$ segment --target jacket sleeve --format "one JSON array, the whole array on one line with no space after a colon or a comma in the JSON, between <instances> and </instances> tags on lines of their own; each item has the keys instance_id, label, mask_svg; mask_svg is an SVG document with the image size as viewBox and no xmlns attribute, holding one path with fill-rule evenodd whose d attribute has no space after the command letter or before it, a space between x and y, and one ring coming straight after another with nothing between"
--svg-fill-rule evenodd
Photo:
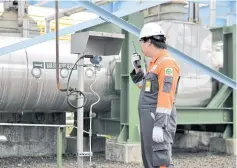
<instances>
[{"instance_id":1,"label":"jacket sleeve","mask_svg":"<svg viewBox=\"0 0 237 168\"><path fill-rule=\"evenodd\" d=\"M167 125L168 116L170 115L172 110L175 96L176 92L176 88L178 83L179 77L179 69L177 65L174 60L168 60L163 62L160 66L157 71L158 78L159 92L158 90L157 106L155 116L155 121L154 126L165 128Z\"/></svg>"},{"instance_id":2,"label":"jacket sleeve","mask_svg":"<svg viewBox=\"0 0 237 168\"><path fill-rule=\"evenodd\" d=\"M141 69L136 73L135 69L133 69L133 70L130 74L132 81L140 88L142 88L143 81L144 75L144 73L142 69Z\"/></svg>"}]
</instances>

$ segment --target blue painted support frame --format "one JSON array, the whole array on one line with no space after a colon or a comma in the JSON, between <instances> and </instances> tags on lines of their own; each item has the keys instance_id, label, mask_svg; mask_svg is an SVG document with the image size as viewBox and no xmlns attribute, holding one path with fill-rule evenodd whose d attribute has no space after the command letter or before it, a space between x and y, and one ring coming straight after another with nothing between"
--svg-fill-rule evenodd
<instances>
[{"instance_id":1,"label":"blue painted support frame","mask_svg":"<svg viewBox=\"0 0 237 168\"><path fill-rule=\"evenodd\" d=\"M56 36L56 32L52 32L39 36L35 37L31 39L27 39L24 41L0 48L0 56L11 53L15 51L23 49L31 46L34 45L54 39ZM71 26L59 30L59 37L62 36L69 34L76 33L74 32L79 31L85 29L107 22L106 20L100 18L97 18L84 22ZM123 17L137 12L142 10L156 6L161 4L162 3L168 1L166 0L158 1L152 1L140 3L136 3L138 4L132 8L129 6L118 11L113 13L113 15L119 17Z\"/></svg>"},{"instance_id":2,"label":"blue painted support frame","mask_svg":"<svg viewBox=\"0 0 237 168\"><path fill-rule=\"evenodd\" d=\"M124 29L131 33L136 34L134 35L139 36L139 34L140 30L136 27L128 23L121 19L119 18L136 12L142 10L158 5L167 1L163 1L159 0L161 1L149 1L143 2L140 4L138 4L132 8L130 7L129 6L119 11L112 14L108 12L88 1L77 1L77 3L91 11L107 19L107 21L110 21L120 26ZM235 81L220 73L204 65L188 56L184 54L172 47L168 46L168 49L174 56L175 57L184 61L199 68L214 78L223 83L233 88L234 89L236 89L236 83ZM30 39L4 47L0 48L0 56L28 47L53 39L56 35L55 32L52 32L47 34ZM106 22L106 20L103 20L99 18L98 18L85 22L81 23L68 27L64 28L59 31L59 36L64 36L64 35L73 33L77 31L81 30Z\"/></svg>"},{"instance_id":3,"label":"blue painted support frame","mask_svg":"<svg viewBox=\"0 0 237 168\"><path fill-rule=\"evenodd\" d=\"M178 59L182 60L185 62L186 62L191 65L201 69L203 71L217 80L229 86L234 89L236 89L236 81L214 70L194 59L185 54L170 46L168 46L168 49L171 54ZM122 19L112 14L88 1L78 1L77 3L85 8L86 8L92 12L119 26L125 30L139 37L140 29L128 23Z\"/></svg>"}]
</instances>

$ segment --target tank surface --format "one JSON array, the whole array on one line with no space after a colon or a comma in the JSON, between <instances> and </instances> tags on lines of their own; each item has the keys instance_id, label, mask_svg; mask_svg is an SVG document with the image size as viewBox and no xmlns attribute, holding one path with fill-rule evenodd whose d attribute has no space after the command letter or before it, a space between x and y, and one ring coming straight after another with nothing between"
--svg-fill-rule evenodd
<instances>
[{"instance_id":1,"label":"tank surface","mask_svg":"<svg viewBox=\"0 0 237 168\"><path fill-rule=\"evenodd\" d=\"M57 89L56 80L56 71L55 40L50 41L35 45L28 48L11 53L0 57L0 112L44 112L67 111L71 110L68 105L66 99L66 92L61 92ZM113 80L111 75L112 73L111 65L113 65L115 55L107 58L102 60L102 68L97 73L97 81L93 87L94 90L100 94L101 100L99 104L94 107L95 111L108 111L110 108L110 101L114 91L112 82ZM68 74L74 63L77 61L78 57L76 54L70 54L70 41L60 41L59 46L60 55L59 60L60 64L60 82L63 88L66 88L67 80ZM90 104L97 101L97 97L92 94L89 87L93 80L93 68L89 67L85 67L85 93L88 99L85 110L89 109ZM2 36L0 42L0 47L26 40L18 37L10 37ZM77 70L73 70L70 82L71 87L76 88L77 80ZM89 59L85 59L85 65L90 63ZM67 75L63 78L61 74ZM72 104L76 105L74 101L72 100ZM74 99L72 95L71 99Z\"/></svg>"}]
</instances>

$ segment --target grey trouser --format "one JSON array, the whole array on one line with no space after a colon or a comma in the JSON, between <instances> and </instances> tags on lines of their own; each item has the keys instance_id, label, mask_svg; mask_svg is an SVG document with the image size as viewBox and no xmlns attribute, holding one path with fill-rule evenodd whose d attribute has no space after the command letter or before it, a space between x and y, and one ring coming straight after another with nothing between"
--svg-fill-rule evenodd
<instances>
[{"instance_id":1,"label":"grey trouser","mask_svg":"<svg viewBox=\"0 0 237 168\"><path fill-rule=\"evenodd\" d=\"M154 121L151 115L151 112L155 110L155 108L146 108L148 109L139 108L140 125L141 145L143 163L145 168L159 168L160 165L166 166L168 168L173 168L172 155L172 146L174 135L175 135L175 131L173 127L174 125L169 124L167 128L165 129L164 130L164 142L160 143L157 143L153 141L152 137L152 133L154 125ZM168 123L172 123L171 122L176 124L176 116L174 113L177 111L173 110L171 116L169 116L169 120ZM171 126L170 128L168 127Z\"/></svg>"}]
</instances>

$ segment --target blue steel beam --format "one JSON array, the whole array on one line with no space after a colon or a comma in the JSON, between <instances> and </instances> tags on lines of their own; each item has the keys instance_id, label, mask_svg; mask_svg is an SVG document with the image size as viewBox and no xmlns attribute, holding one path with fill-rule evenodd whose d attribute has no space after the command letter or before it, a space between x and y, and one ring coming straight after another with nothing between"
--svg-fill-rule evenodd
<instances>
[{"instance_id":1,"label":"blue steel beam","mask_svg":"<svg viewBox=\"0 0 237 168\"><path fill-rule=\"evenodd\" d=\"M226 26L227 20L224 18L218 18L219 16L224 17L228 16L226 14L230 15L230 20L231 25L236 24L236 1L234 0L223 1L217 0L216 3L216 25L217 27ZM134 1L122 1L118 0L120 1L112 1L106 4L102 5L99 6L111 13L118 11L123 8L127 6L135 6ZM202 24L207 25L209 25L210 19L209 15L210 11L210 0L194 0L201 3L202 4L207 4L208 6L200 8L200 17ZM55 4L55 3L51 1L33 0L28 0L29 4L32 5L38 5L46 7L54 8ZM75 7L76 2L65 0L59 0L59 7L64 9L65 8L70 8ZM187 14L184 19L187 20L188 14ZM88 10L85 11L89 12Z\"/></svg>"},{"instance_id":2,"label":"blue steel beam","mask_svg":"<svg viewBox=\"0 0 237 168\"><path fill-rule=\"evenodd\" d=\"M99 5L103 8L112 13L118 11L126 6L128 1L108 1L108 3L104 5ZM35 6L39 6L49 8L55 8L55 1L47 0L28 0L29 5ZM58 0L59 2L59 8L62 9L69 9L75 7L75 2L73 2L70 0ZM134 2L136 3L134 0L133 2L132 2L134 6Z\"/></svg>"},{"instance_id":3,"label":"blue steel beam","mask_svg":"<svg viewBox=\"0 0 237 168\"><path fill-rule=\"evenodd\" d=\"M50 8L55 8L55 0L28 0L28 4L30 5L43 7ZM59 8L62 9L67 9L71 8L75 6L75 3L72 2L68 0L58 0L59 2Z\"/></svg>"},{"instance_id":4,"label":"blue steel beam","mask_svg":"<svg viewBox=\"0 0 237 168\"><path fill-rule=\"evenodd\" d=\"M236 89L236 82L230 78L206 66L185 54L174 48L170 46L168 46L168 49L171 54L175 57L188 63L189 64L201 69L201 70L214 78L219 81L229 86L234 89ZM128 23L122 19L112 14L88 1L78 1L77 3L98 15L115 24L119 26L125 30L139 37L140 29Z\"/></svg>"},{"instance_id":5,"label":"blue steel beam","mask_svg":"<svg viewBox=\"0 0 237 168\"><path fill-rule=\"evenodd\" d=\"M43 1L28 0L29 4L33 6L42 6L46 8L50 8L54 9L55 7L55 1L45 1L41 2ZM59 9L62 9L67 10L75 7L75 2L70 1L58 0L59 2ZM116 10L113 10L113 7L118 5L117 4L118 2L107 2L107 3L100 5L99 6L108 11L112 13L113 12L118 11L119 8L116 8ZM119 1L119 3L122 3L123 5L123 1ZM87 9L86 12L89 12ZM76 6L79 7L81 6Z\"/></svg>"},{"instance_id":6,"label":"blue steel beam","mask_svg":"<svg viewBox=\"0 0 237 168\"><path fill-rule=\"evenodd\" d=\"M24 41L0 48L0 56L11 53L12 52L26 48L46 41L54 39L56 37L56 33L55 32L51 32L46 34L32 38L33 39L28 39ZM138 3L134 6L133 4L133 8L127 5L127 7L118 11L113 13L113 16L122 17L126 16L139 11L149 8L159 5L164 2L165 2L165 0L161 0L159 1L153 1ZM97 19L92 19L88 21L84 22L71 26L59 30L59 36L63 36L67 34L71 34L76 32L77 31L89 28L106 22L107 21L99 18L95 18Z\"/></svg>"}]
</instances>

